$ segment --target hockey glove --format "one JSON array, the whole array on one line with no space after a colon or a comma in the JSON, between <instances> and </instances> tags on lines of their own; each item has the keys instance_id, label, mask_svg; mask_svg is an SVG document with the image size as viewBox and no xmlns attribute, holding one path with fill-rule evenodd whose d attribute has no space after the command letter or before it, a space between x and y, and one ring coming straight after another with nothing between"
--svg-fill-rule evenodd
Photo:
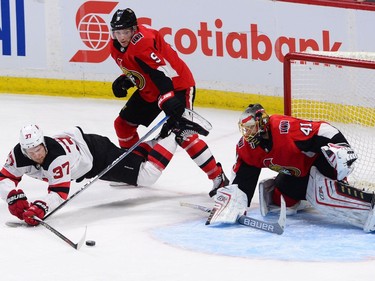
<instances>
[{"instance_id":1,"label":"hockey glove","mask_svg":"<svg viewBox=\"0 0 375 281\"><path fill-rule=\"evenodd\" d=\"M30 207L30 208L25 211L23 215L23 218L26 223L32 226L35 226L39 224L40 223L33 218L35 216L36 216L41 219L43 219L48 210L48 207L46 203L42 201L38 200L30 204L32 205Z\"/></svg>"},{"instance_id":2,"label":"hockey glove","mask_svg":"<svg viewBox=\"0 0 375 281\"><path fill-rule=\"evenodd\" d=\"M214 197L215 203L214 207L211 212L207 221L206 220L206 225L217 223L235 223L240 215L242 215L246 212L247 208L247 196L244 192L239 189L237 183L232 185L226 186L218 189L217 193Z\"/></svg>"},{"instance_id":3,"label":"hockey glove","mask_svg":"<svg viewBox=\"0 0 375 281\"><path fill-rule=\"evenodd\" d=\"M181 103L177 97L175 97L174 92L171 91L160 96L158 102L158 104L159 108L163 110L166 114L167 115L175 119L176 120L180 119L181 115L185 112L185 107L182 102Z\"/></svg>"},{"instance_id":4,"label":"hockey glove","mask_svg":"<svg viewBox=\"0 0 375 281\"><path fill-rule=\"evenodd\" d=\"M354 167L353 163L357 160L357 156L353 149L351 148L349 144L345 143L340 143L336 144L328 143L328 145L321 147L321 150L326 159L331 166L336 169L337 173L337 180L342 180L346 177L353 171Z\"/></svg>"},{"instance_id":5,"label":"hockey glove","mask_svg":"<svg viewBox=\"0 0 375 281\"><path fill-rule=\"evenodd\" d=\"M21 220L23 220L23 212L29 208L29 203L27 200L27 198L22 189L18 190L14 189L9 192L9 193L7 197L8 208L11 214L17 217Z\"/></svg>"},{"instance_id":6,"label":"hockey glove","mask_svg":"<svg viewBox=\"0 0 375 281\"><path fill-rule=\"evenodd\" d=\"M112 90L114 95L119 98L128 96L127 95L127 90L132 87L135 86L132 80L126 76L124 75L120 75L112 84Z\"/></svg>"}]
</instances>

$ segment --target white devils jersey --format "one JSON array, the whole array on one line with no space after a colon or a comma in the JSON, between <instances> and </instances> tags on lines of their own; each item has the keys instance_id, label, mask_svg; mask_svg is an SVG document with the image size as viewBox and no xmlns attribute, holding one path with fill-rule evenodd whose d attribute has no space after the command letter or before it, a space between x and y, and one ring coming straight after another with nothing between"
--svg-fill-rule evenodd
<instances>
[{"instance_id":1,"label":"white devils jersey","mask_svg":"<svg viewBox=\"0 0 375 281\"><path fill-rule=\"evenodd\" d=\"M79 128L75 127L70 130L64 132L51 138L45 137L47 153L44 163L42 165L38 165L22 153L20 145L18 143L9 154L6 162L0 173L0 197L5 200L9 192L16 187L21 180L23 175L27 175L33 178L48 182L48 193L53 197L59 201L63 201L68 197L70 186L70 182L81 177L91 170L93 165L93 157L87 145ZM58 202L49 202L53 205L58 204ZM55 198L57 193L60 198ZM50 205L50 211L54 207Z\"/></svg>"}]
</instances>

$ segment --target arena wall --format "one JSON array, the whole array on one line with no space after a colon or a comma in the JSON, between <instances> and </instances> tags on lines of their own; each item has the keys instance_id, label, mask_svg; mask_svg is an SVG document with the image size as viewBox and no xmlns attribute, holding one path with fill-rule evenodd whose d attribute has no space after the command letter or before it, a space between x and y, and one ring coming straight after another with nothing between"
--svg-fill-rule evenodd
<instances>
[{"instance_id":1,"label":"arena wall","mask_svg":"<svg viewBox=\"0 0 375 281\"><path fill-rule=\"evenodd\" d=\"M375 9L352 6L335 6L310 4L317 1L307 1L235 0L229 2L213 0L198 1L166 0L153 1L149 0L105 1L83 0L70 1L58 0L39 1L13 0L1 0L0 55L0 92L98 98L114 98L111 91L111 83L121 72L110 57L108 48L110 36L108 24L116 9L130 7L135 11L140 23L147 24L163 33L165 38L179 53L193 71L197 84L196 106L224 108L241 110L252 102L261 102L272 112L282 112L283 107L282 100L283 89L282 66L284 56L289 52L309 50L326 51L362 51L371 52L375 50L375 38L373 34L373 25L375 21Z\"/></svg>"}]
</instances>

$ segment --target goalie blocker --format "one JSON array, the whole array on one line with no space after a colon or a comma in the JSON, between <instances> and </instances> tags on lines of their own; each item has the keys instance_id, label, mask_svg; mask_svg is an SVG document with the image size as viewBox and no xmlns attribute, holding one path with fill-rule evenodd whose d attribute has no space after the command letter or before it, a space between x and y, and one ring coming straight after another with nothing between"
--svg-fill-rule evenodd
<instances>
[{"instance_id":1,"label":"goalie blocker","mask_svg":"<svg viewBox=\"0 0 375 281\"><path fill-rule=\"evenodd\" d=\"M247 197L245 193L239 189L237 184L232 184L218 189L216 194L214 197L215 204L206 222L206 225L217 223L235 223L240 216L246 213L247 209Z\"/></svg>"}]
</instances>

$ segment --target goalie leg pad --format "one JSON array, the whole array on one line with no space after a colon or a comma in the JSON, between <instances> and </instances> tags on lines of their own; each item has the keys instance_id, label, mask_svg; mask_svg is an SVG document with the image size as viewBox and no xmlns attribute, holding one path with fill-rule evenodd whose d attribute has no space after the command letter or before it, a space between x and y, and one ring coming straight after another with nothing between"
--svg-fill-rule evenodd
<instances>
[{"instance_id":1,"label":"goalie leg pad","mask_svg":"<svg viewBox=\"0 0 375 281\"><path fill-rule=\"evenodd\" d=\"M242 215L246 212L247 208L247 196L244 192L239 189L237 184L226 186L218 189L216 194L214 198L215 202L214 208L212 210L206 223L206 225L217 223L235 223L240 215Z\"/></svg>"},{"instance_id":2,"label":"goalie leg pad","mask_svg":"<svg viewBox=\"0 0 375 281\"><path fill-rule=\"evenodd\" d=\"M375 211L374 204L372 204L372 208L371 211L370 211L365 223L363 229L365 232L370 232L375 231ZM375 199L375 195L373 193L373 200Z\"/></svg>"},{"instance_id":3,"label":"goalie leg pad","mask_svg":"<svg viewBox=\"0 0 375 281\"><path fill-rule=\"evenodd\" d=\"M265 179L260 182L258 187L259 189L259 195L260 211L262 216L266 216L270 211L270 209L273 209L278 207L271 203L273 203L273 199L272 199L275 186L275 182L274 178L268 178L270 179Z\"/></svg>"},{"instance_id":4,"label":"goalie leg pad","mask_svg":"<svg viewBox=\"0 0 375 281\"><path fill-rule=\"evenodd\" d=\"M308 184L306 198L313 207L324 214L335 217L352 225L362 228L364 227L372 209L371 203L367 202L356 197L345 194L339 192L339 186L338 182L326 177L319 172L316 167L312 166L310 173L310 176Z\"/></svg>"}]
</instances>

